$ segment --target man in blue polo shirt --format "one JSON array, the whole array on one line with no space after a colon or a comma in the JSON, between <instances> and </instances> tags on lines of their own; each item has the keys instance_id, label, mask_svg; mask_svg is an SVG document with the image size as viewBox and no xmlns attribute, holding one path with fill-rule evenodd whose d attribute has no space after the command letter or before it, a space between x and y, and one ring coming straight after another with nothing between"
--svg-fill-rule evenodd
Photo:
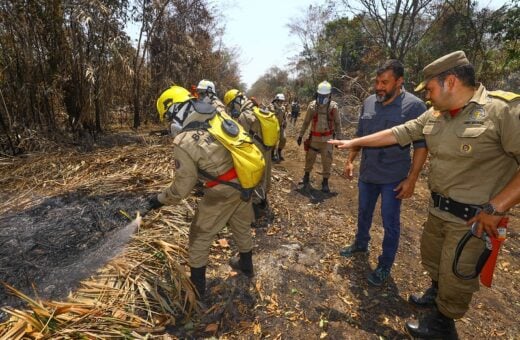
<instances>
[{"instance_id":1,"label":"man in blue polo shirt","mask_svg":"<svg viewBox=\"0 0 520 340\"><path fill-rule=\"evenodd\" d=\"M382 254L379 256L377 268L368 276L368 283L379 287L387 281L397 252L400 234L400 213L401 199L408 198L413 194L416 182L427 156L427 150L424 141L413 142L413 162L410 155L410 145L403 147L396 145L384 147L362 148L358 186L359 190L358 224L355 242L340 251L340 255L349 257L356 253L367 253L370 239L369 231L371 227L373 214L378 197L381 196L381 213L383 222L384 234ZM398 60L388 60L382 67L377 70L375 84L375 93L365 100L361 111L357 134L360 137L390 128L416 118L426 110L425 104L402 87L404 79L404 67ZM353 161L361 149L351 150L345 165L344 175L349 179L353 178Z\"/></svg>"}]
</instances>

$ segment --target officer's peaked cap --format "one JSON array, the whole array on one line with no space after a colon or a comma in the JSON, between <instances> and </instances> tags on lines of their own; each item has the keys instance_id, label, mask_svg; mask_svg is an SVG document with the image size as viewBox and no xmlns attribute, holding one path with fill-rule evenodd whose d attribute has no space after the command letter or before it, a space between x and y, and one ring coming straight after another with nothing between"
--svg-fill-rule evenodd
<instances>
[{"instance_id":1,"label":"officer's peaked cap","mask_svg":"<svg viewBox=\"0 0 520 340\"><path fill-rule=\"evenodd\" d=\"M437 59L428 65L423 69L423 80L415 89L416 93L417 92L423 91L428 81L429 81L436 76L444 72L459 66L465 65L469 65L470 63L465 54L464 51L456 51L451 53Z\"/></svg>"}]
</instances>

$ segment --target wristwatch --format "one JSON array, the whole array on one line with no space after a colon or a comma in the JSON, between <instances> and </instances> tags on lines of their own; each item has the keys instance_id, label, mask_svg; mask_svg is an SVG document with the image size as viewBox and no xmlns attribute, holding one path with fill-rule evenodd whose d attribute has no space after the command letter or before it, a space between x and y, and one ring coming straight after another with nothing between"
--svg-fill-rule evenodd
<instances>
[{"instance_id":1,"label":"wristwatch","mask_svg":"<svg viewBox=\"0 0 520 340\"><path fill-rule=\"evenodd\" d=\"M498 212L494 206L489 202L487 203L483 204L481 208L483 212L489 215L499 216L503 216L507 214L507 212Z\"/></svg>"}]
</instances>

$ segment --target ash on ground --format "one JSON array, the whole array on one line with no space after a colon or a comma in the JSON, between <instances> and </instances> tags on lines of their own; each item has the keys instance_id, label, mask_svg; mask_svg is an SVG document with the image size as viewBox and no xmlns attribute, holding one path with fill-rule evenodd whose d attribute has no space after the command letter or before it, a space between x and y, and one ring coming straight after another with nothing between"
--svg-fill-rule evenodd
<instances>
[{"instance_id":1,"label":"ash on ground","mask_svg":"<svg viewBox=\"0 0 520 340\"><path fill-rule=\"evenodd\" d=\"M44 199L41 203L26 210L0 216L0 278L4 282L32 297L37 296L42 299L63 299L83 279L88 277L121 251L134 231L136 225L130 226L130 221L121 211L127 212L129 216L135 217L136 212L145 200L145 196L134 193L102 195L92 195L83 191L77 191L72 193ZM3 286L0 286L0 306L20 306L22 302L17 298L8 294Z\"/></svg>"}]
</instances>

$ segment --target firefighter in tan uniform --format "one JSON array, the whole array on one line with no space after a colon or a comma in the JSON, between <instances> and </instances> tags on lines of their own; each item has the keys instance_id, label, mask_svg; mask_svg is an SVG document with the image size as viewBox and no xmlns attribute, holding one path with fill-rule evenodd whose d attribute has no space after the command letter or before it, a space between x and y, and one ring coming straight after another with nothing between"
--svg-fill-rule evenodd
<instances>
[{"instance_id":1,"label":"firefighter in tan uniform","mask_svg":"<svg viewBox=\"0 0 520 340\"><path fill-rule=\"evenodd\" d=\"M265 162L265 170L264 175L253 196L253 208L255 215L255 221L252 226L257 226L257 221L263 216L268 217L269 209L267 195L271 187L271 153L272 147L268 147L264 144L260 122L253 112L255 103L249 99L237 89L231 89L224 95L224 102L231 116L238 121L253 138L254 142L263 153Z\"/></svg>"},{"instance_id":2,"label":"firefighter in tan uniform","mask_svg":"<svg viewBox=\"0 0 520 340\"><path fill-rule=\"evenodd\" d=\"M321 154L322 172L323 179L322 182L322 191L326 193L330 192L328 181L331 173L331 167L333 159L333 146L326 142L334 138L340 138L341 130L341 122L337 103L331 100L331 84L325 81L318 85L316 99L309 104L297 141L298 145L301 145L303 138L310 124L311 125L309 138L305 147L306 153L303 183L305 189L308 189L310 185L310 175L318 154Z\"/></svg>"},{"instance_id":3,"label":"firefighter in tan uniform","mask_svg":"<svg viewBox=\"0 0 520 340\"><path fill-rule=\"evenodd\" d=\"M280 132L279 139L277 147L273 148L272 153L272 157L275 162L284 160L282 152L286 144L286 135L285 130L287 122L287 110L285 104L285 97L283 93L277 93L275 97L272 102L268 107L268 110L275 113L279 123L280 128Z\"/></svg>"},{"instance_id":4,"label":"firefighter in tan uniform","mask_svg":"<svg viewBox=\"0 0 520 340\"><path fill-rule=\"evenodd\" d=\"M253 217L251 201L242 201L240 191L216 180L209 180L200 175L200 170L222 181L233 181L238 183L232 158L230 152L211 135L204 127L206 122L213 117L216 111L214 107L209 104L198 101L184 88L177 86L172 86L161 94L157 102L157 107L161 121L165 116L171 121L175 121L182 125L182 131L174 138L175 179L171 185L163 190L158 196L151 199L144 211L157 208L163 205L175 205L188 195L201 176L206 183L203 198L199 201L197 211L190 227L189 238L188 260L191 271L191 279L201 298L205 291L205 273L210 247L216 235L228 224L240 254L240 259L230 263L249 276L253 276L252 251L252 237L250 227Z\"/></svg>"},{"instance_id":5,"label":"firefighter in tan uniform","mask_svg":"<svg viewBox=\"0 0 520 340\"><path fill-rule=\"evenodd\" d=\"M430 155L430 167L429 186L432 192L432 199L421 239L421 253L422 263L432 279L432 284L424 294L411 296L408 301L416 306L434 307L433 311L422 320L407 322L406 329L415 338L457 338L457 333L453 319L461 318L467 312L473 293L479 289L478 277L465 280L457 277L452 267L458 243L469 230L472 223L479 223L475 234L466 245L459 266L463 276L474 273L478 259L485 247L484 241L478 237L484 232L497 238L497 225L509 209L520 202L520 137L520 95L501 91L487 91L482 84L476 83L474 69L462 51L456 51L436 60L423 69L425 80L417 87L416 91L426 90L426 99L431 100L433 107L417 118L406 123L374 134L348 141L330 141L342 148L381 146L395 144L406 145L415 140L425 139Z\"/></svg>"}]
</instances>

